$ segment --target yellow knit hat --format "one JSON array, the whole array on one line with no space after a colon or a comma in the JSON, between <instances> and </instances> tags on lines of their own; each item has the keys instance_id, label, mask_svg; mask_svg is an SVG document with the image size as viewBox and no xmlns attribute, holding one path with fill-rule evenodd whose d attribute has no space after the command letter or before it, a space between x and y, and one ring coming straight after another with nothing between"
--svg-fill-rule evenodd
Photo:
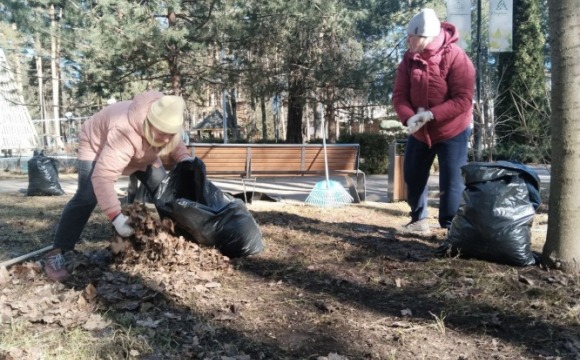
<instances>
[{"instance_id":1,"label":"yellow knit hat","mask_svg":"<svg viewBox=\"0 0 580 360\"><path fill-rule=\"evenodd\" d=\"M169 134L176 134L182 130L183 118L183 114L185 106L184 100L180 96L166 95L152 103L147 115L147 118L151 125L160 131Z\"/></svg>"}]
</instances>

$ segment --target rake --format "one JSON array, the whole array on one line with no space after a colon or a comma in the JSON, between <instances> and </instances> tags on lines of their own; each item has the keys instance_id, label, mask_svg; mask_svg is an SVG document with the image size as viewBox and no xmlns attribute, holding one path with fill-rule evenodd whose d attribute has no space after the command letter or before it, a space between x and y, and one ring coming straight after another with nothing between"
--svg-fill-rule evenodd
<instances>
[{"instance_id":1,"label":"rake","mask_svg":"<svg viewBox=\"0 0 580 360\"><path fill-rule=\"evenodd\" d=\"M0 270L5 269L6 269L10 266L21 262L29 259L36 256L41 255L53 249L53 245L51 245L41 249L31 252L15 258L0 263Z\"/></svg>"},{"instance_id":2,"label":"rake","mask_svg":"<svg viewBox=\"0 0 580 360\"><path fill-rule=\"evenodd\" d=\"M322 208L334 208L341 207L350 203L354 200L353 198L340 183L329 179L328 162L326 144L326 131L324 119L324 116L322 116L321 124L325 170L325 180L323 181L317 182L306 199L305 203Z\"/></svg>"}]
</instances>

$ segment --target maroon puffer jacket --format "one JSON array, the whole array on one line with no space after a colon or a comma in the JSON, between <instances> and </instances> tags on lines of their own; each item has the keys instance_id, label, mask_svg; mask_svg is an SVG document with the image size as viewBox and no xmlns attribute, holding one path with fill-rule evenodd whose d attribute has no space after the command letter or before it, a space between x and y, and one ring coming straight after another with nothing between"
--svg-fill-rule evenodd
<instances>
[{"instance_id":1,"label":"maroon puffer jacket","mask_svg":"<svg viewBox=\"0 0 580 360\"><path fill-rule=\"evenodd\" d=\"M410 117L417 113L417 109L421 107L432 112L435 117L412 136L430 146L451 138L462 132L469 126L472 119L472 106L475 84L475 69L467 54L457 45L458 35L454 25L442 22L442 32L420 54L407 51L397 70L392 100L396 112L401 122L405 125Z\"/></svg>"}]
</instances>

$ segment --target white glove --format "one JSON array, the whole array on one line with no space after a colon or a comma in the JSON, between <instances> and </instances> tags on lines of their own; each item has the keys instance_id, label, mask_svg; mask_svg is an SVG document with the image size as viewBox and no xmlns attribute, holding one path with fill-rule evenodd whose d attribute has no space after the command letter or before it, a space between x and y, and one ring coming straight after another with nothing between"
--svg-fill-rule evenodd
<instances>
[{"instance_id":1,"label":"white glove","mask_svg":"<svg viewBox=\"0 0 580 360\"><path fill-rule=\"evenodd\" d=\"M134 234L135 232L133 228L129 225L129 217L128 217L121 213L121 214L117 215L113 221L112 220L112 225L113 225L117 233L122 237L128 237Z\"/></svg>"},{"instance_id":2,"label":"white glove","mask_svg":"<svg viewBox=\"0 0 580 360\"><path fill-rule=\"evenodd\" d=\"M429 111L421 111L411 117L407 120L407 124L408 130L410 134L414 133L417 131L429 121L433 119L433 114Z\"/></svg>"}]
</instances>

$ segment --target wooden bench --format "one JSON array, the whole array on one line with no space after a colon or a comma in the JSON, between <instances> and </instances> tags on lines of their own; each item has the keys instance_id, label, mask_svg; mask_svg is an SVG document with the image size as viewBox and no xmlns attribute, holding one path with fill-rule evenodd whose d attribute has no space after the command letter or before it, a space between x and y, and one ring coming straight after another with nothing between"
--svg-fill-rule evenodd
<instances>
[{"instance_id":1,"label":"wooden bench","mask_svg":"<svg viewBox=\"0 0 580 360\"><path fill-rule=\"evenodd\" d=\"M245 190L246 181L251 181L255 185L258 177L285 176L325 176L324 150L321 144L210 144L200 143L187 146L191 149L192 156L196 156L205 163L207 176L228 177L240 177ZM359 168L360 144L327 144L328 171L330 175L341 175L345 177L351 194L356 202L364 201L366 197L366 181L365 174Z\"/></svg>"}]
</instances>

